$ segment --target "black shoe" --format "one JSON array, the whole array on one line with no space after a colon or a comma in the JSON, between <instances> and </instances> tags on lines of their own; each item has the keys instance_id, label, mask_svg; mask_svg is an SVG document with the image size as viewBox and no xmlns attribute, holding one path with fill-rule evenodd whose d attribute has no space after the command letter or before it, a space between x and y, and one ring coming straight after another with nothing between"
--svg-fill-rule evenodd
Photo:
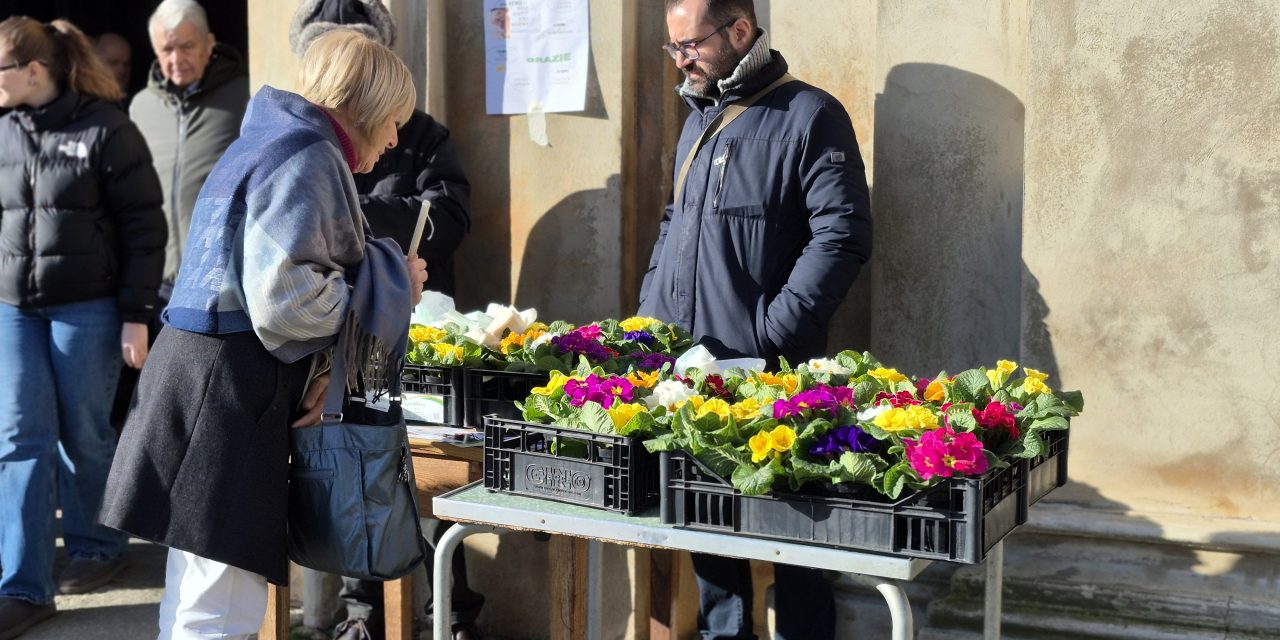
<instances>
[{"instance_id":1,"label":"black shoe","mask_svg":"<svg viewBox=\"0 0 1280 640\"><path fill-rule=\"evenodd\" d=\"M43 605L38 605L14 598L0 598L0 640L8 640L16 638L29 628L57 613L55 603Z\"/></svg>"},{"instance_id":2,"label":"black shoe","mask_svg":"<svg viewBox=\"0 0 1280 640\"><path fill-rule=\"evenodd\" d=\"M61 594L79 594L92 591L108 583L118 575L130 564L126 554L119 557L111 560L102 560L82 558L72 558L69 564L59 577L58 588Z\"/></svg>"},{"instance_id":3,"label":"black shoe","mask_svg":"<svg viewBox=\"0 0 1280 640\"><path fill-rule=\"evenodd\" d=\"M452 640L483 640L483 637L477 627L473 624L464 624L460 625L454 625L452 632Z\"/></svg>"},{"instance_id":4,"label":"black shoe","mask_svg":"<svg viewBox=\"0 0 1280 640\"><path fill-rule=\"evenodd\" d=\"M353 618L340 623L334 630L334 640L371 640L372 638L364 619Z\"/></svg>"}]
</instances>

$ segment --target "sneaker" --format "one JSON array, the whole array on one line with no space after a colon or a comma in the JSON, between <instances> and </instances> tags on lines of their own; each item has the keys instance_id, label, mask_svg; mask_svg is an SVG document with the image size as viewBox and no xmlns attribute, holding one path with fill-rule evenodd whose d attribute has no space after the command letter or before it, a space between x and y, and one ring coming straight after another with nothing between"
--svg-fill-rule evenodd
<instances>
[{"instance_id":1,"label":"sneaker","mask_svg":"<svg viewBox=\"0 0 1280 640\"><path fill-rule=\"evenodd\" d=\"M44 620L48 619L56 613L56 607L54 603L39 605L34 604L15 598L0 597L0 640L8 640L16 638L29 628Z\"/></svg>"},{"instance_id":2,"label":"sneaker","mask_svg":"<svg viewBox=\"0 0 1280 640\"><path fill-rule=\"evenodd\" d=\"M60 594L79 594L89 592L105 585L117 576L130 564L127 555L122 555L116 559L106 560L83 558L72 558L70 562L59 577L58 587Z\"/></svg>"}]
</instances>

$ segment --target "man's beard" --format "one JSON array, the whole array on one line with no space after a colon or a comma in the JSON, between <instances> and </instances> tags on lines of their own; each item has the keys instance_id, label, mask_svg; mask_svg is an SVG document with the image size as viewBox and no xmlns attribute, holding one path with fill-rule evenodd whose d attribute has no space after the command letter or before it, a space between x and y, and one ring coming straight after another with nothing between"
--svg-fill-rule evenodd
<instances>
[{"instance_id":1,"label":"man's beard","mask_svg":"<svg viewBox=\"0 0 1280 640\"><path fill-rule=\"evenodd\" d=\"M695 77L686 72L683 87L684 93L697 97L709 99L717 99L720 95L719 82L730 77L736 69L742 58L735 56L731 46L726 41L718 50L717 62L704 68L698 67L695 61L695 69L699 74Z\"/></svg>"}]
</instances>

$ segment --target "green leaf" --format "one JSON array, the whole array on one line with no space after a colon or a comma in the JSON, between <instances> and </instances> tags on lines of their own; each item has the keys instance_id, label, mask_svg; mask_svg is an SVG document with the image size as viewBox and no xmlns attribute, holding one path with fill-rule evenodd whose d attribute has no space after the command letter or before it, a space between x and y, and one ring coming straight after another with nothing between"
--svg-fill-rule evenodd
<instances>
[{"instance_id":1,"label":"green leaf","mask_svg":"<svg viewBox=\"0 0 1280 640\"><path fill-rule=\"evenodd\" d=\"M827 462L817 463L794 456L790 460L792 475L797 481L797 485L802 485L812 480L832 480L838 470L834 464Z\"/></svg>"},{"instance_id":2,"label":"green leaf","mask_svg":"<svg viewBox=\"0 0 1280 640\"><path fill-rule=\"evenodd\" d=\"M1070 409L1075 414L1080 414L1084 409L1084 399L1081 391L1057 391L1056 395L1066 407Z\"/></svg>"},{"instance_id":3,"label":"green leaf","mask_svg":"<svg viewBox=\"0 0 1280 640\"><path fill-rule=\"evenodd\" d=\"M872 460L879 458L873 454L844 452L839 459L839 463L846 476L850 481L869 484L875 477L878 471L876 463Z\"/></svg>"},{"instance_id":4,"label":"green leaf","mask_svg":"<svg viewBox=\"0 0 1280 640\"><path fill-rule=\"evenodd\" d=\"M665 451L674 451L680 449L680 443L677 435L673 433L666 433L645 441L643 443L647 450L654 453Z\"/></svg>"},{"instance_id":5,"label":"green leaf","mask_svg":"<svg viewBox=\"0 0 1280 640\"><path fill-rule=\"evenodd\" d=\"M960 407L953 406L947 413L949 423L954 430L959 431L972 432L978 429L978 425L977 421L973 415L971 407L967 404Z\"/></svg>"},{"instance_id":6,"label":"green leaf","mask_svg":"<svg viewBox=\"0 0 1280 640\"><path fill-rule=\"evenodd\" d=\"M953 383L952 396L956 401L973 402L987 395L990 390L989 380L981 370L971 369L957 375Z\"/></svg>"},{"instance_id":7,"label":"green leaf","mask_svg":"<svg viewBox=\"0 0 1280 640\"><path fill-rule=\"evenodd\" d=\"M718 415L713 413L709 413L693 420L692 423L693 428L702 432L712 432L720 430L724 425Z\"/></svg>"},{"instance_id":8,"label":"green leaf","mask_svg":"<svg viewBox=\"0 0 1280 640\"><path fill-rule=\"evenodd\" d=\"M1063 417L1054 415L1034 420L1028 425L1028 429L1032 431L1050 431L1065 430L1069 428L1069 423L1067 419Z\"/></svg>"},{"instance_id":9,"label":"green leaf","mask_svg":"<svg viewBox=\"0 0 1280 640\"><path fill-rule=\"evenodd\" d=\"M647 412L641 411L635 415L617 431L617 435L628 436L635 435L641 433L648 433L653 431L656 424L653 417Z\"/></svg>"},{"instance_id":10,"label":"green leaf","mask_svg":"<svg viewBox=\"0 0 1280 640\"><path fill-rule=\"evenodd\" d=\"M728 476L734 473L739 466L749 466L750 462L749 457L729 446L723 445L705 449L698 458L718 475L723 476Z\"/></svg>"},{"instance_id":11,"label":"green leaf","mask_svg":"<svg viewBox=\"0 0 1280 640\"><path fill-rule=\"evenodd\" d=\"M1022 438L1023 451L1016 456L1022 458L1033 458L1040 455L1044 450L1044 445L1043 440L1039 437L1035 431L1028 431Z\"/></svg>"},{"instance_id":12,"label":"green leaf","mask_svg":"<svg viewBox=\"0 0 1280 640\"><path fill-rule=\"evenodd\" d=\"M906 485L906 471L904 468L905 463L899 463L886 470L881 481L880 491L891 499L897 499Z\"/></svg>"},{"instance_id":13,"label":"green leaf","mask_svg":"<svg viewBox=\"0 0 1280 640\"><path fill-rule=\"evenodd\" d=\"M612 420L605 409L599 404L593 401L589 401L583 404L579 415L585 430L605 434L611 434L615 433L614 425Z\"/></svg>"},{"instance_id":14,"label":"green leaf","mask_svg":"<svg viewBox=\"0 0 1280 640\"><path fill-rule=\"evenodd\" d=\"M553 439L551 446L551 451L553 455L560 457L583 459L587 458L588 450L587 444L583 441L569 438L557 437Z\"/></svg>"},{"instance_id":15,"label":"green leaf","mask_svg":"<svg viewBox=\"0 0 1280 640\"><path fill-rule=\"evenodd\" d=\"M861 408L865 408L871 404L875 396L881 389L879 384L870 380L857 383L854 387L854 394L855 404Z\"/></svg>"},{"instance_id":16,"label":"green leaf","mask_svg":"<svg viewBox=\"0 0 1280 640\"><path fill-rule=\"evenodd\" d=\"M749 465L742 465L734 469L731 480L735 488L744 494L751 496L764 494L770 489L774 482L775 478L774 470L770 464L757 469Z\"/></svg>"}]
</instances>

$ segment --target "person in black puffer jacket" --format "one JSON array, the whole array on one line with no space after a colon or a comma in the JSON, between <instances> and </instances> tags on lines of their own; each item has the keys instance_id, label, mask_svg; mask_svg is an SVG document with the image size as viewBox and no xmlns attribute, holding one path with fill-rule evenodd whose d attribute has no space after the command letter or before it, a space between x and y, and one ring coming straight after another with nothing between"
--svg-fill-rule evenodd
<instances>
[{"instance_id":1,"label":"person in black puffer jacket","mask_svg":"<svg viewBox=\"0 0 1280 640\"><path fill-rule=\"evenodd\" d=\"M95 523L116 445L108 416L121 362L140 369L147 356L147 319L155 312L167 231L161 209L161 188L144 140L125 114L113 105L123 97L113 78L94 54L87 38L68 21L43 23L22 16L0 21L0 108L12 109L0 119L0 568L0 638L12 638L55 612L53 570L56 505L61 504L64 545L72 560L56 585L63 594L84 592L105 584L126 566L124 535ZM61 459L63 484L55 488Z\"/></svg>"}]
</instances>

